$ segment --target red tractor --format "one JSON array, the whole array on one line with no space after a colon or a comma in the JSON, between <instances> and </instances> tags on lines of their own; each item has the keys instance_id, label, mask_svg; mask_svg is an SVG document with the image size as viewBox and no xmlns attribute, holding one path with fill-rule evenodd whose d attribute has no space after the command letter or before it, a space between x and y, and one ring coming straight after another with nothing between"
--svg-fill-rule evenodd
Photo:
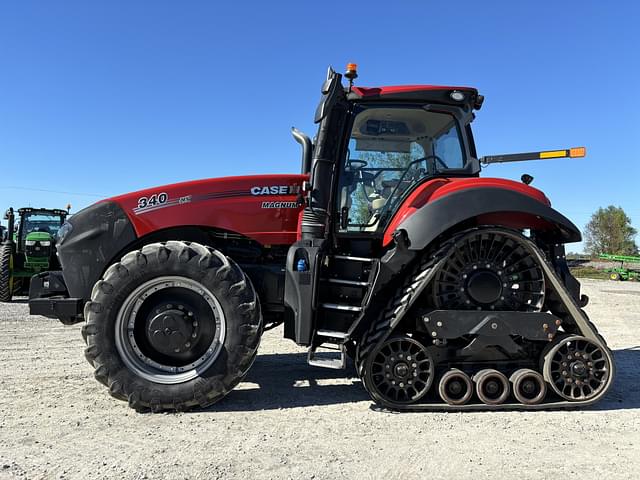
<instances>
[{"instance_id":1,"label":"red tractor","mask_svg":"<svg viewBox=\"0 0 640 480\"><path fill-rule=\"evenodd\" d=\"M566 266L564 244L582 239L576 225L552 208L545 194L529 185L532 178L524 174L522 183L479 176L483 163L584 156L584 148L479 158L470 126L484 99L474 88L425 85L369 88L353 86L356 66L350 65L345 77L329 69L315 117L319 129L313 141L294 128L293 135L302 147L302 174L268 175L198 180L139 191L101 201L73 215L59 230L57 246L62 269L34 276L30 293L30 313L59 318L65 324L84 322L85 353L98 379L112 395L140 411L182 410L208 406L223 398L242 380L254 361L263 331L284 323L284 336L309 349L309 364L331 368L344 368L349 355L365 388L375 402L392 409L557 408L590 405L605 396L615 371L611 352L582 309L588 300Z\"/></svg>"}]
</instances>

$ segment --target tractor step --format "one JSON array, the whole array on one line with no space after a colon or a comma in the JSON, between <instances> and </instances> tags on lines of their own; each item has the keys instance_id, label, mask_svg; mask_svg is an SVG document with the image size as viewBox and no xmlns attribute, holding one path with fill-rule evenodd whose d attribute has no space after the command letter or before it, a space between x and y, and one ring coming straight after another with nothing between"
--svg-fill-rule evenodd
<instances>
[{"instance_id":1,"label":"tractor step","mask_svg":"<svg viewBox=\"0 0 640 480\"><path fill-rule=\"evenodd\" d=\"M349 305L345 304L323 303L322 302L321 307L328 309L345 311L354 312L358 312L362 311L363 308L360 306Z\"/></svg>"},{"instance_id":2,"label":"tractor step","mask_svg":"<svg viewBox=\"0 0 640 480\"><path fill-rule=\"evenodd\" d=\"M316 335L320 337L329 337L333 338L332 343L342 343L347 340L365 314L372 292L372 287L379 268L379 260L370 258L347 255L329 255L320 276L321 285L319 290L317 330ZM323 331L334 332L330 335L322 334ZM322 343L322 338L313 343Z\"/></svg>"},{"instance_id":3,"label":"tractor step","mask_svg":"<svg viewBox=\"0 0 640 480\"><path fill-rule=\"evenodd\" d=\"M331 255L328 257L334 259L339 260L352 261L361 262L371 262L374 260L373 258L344 255Z\"/></svg>"},{"instance_id":4,"label":"tractor step","mask_svg":"<svg viewBox=\"0 0 640 480\"><path fill-rule=\"evenodd\" d=\"M347 339L348 337L348 332L335 331L329 330L317 330L316 335L324 337L340 339Z\"/></svg>"},{"instance_id":5,"label":"tractor step","mask_svg":"<svg viewBox=\"0 0 640 480\"><path fill-rule=\"evenodd\" d=\"M368 287L370 284L366 281L361 281L351 280L339 278L323 278L322 281L329 283L349 286L358 287Z\"/></svg>"},{"instance_id":6,"label":"tractor step","mask_svg":"<svg viewBox=\"0 0 640 480\"><path fill-rule=\"evenodd\" d=\"M346 366L346 348L344 344L333 346L322 345L310 347L307 358L308 364L313 366L332 369L344 369ZM325 332L331 335L322 335L337 338L336 335L343 334L342 332ZM318 351L321 347L324 351ZM319 353L322 356L318 356Z\"/></svg>"}]
</instances>

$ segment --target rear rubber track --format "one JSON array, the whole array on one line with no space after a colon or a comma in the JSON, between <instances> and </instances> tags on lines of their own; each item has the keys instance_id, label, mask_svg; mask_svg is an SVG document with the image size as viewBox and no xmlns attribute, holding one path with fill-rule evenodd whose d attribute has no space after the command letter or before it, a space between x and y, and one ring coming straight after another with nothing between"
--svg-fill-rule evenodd
<instances>
[{"instance_id":1,"label":"rear rubber track","mask_svg":"<svg viewBox=\"0 0 640 480\"><path fill-rule=\"evenodd\" d=\"M368 355L391 335L401 319L424 290L429 282L424 283L425 277L432 277L449 251L461 237L481 228L497 228L526 240L525 246L535 252L547 277L553 276L550 283L559 283L564 288L553 267L540 250L534 243L517 232L497 226L484 226L470 229L459 233L436 248L433 253L424 255L413 268L404 283L390 300L385 308L364 334L357 351L356 367L365 389L380 406L387 409L403 411L459 411L573 409L585 407L598 402L609 388L615 375L615 366L612 362L609 384L604 393L591 400L572 402L561 400L551 401L533 405L528 405L517 403L506 403L495 405L472 403L461 405L451 405L444 403L424 403L406 404L392 403L371 392L364 380L366 360ZM565 318L573 318L578 315L585 328L576 325L580 333L596 340L609 352L609 357L613 357L604 340L586 314L566 291L561 300L560 293L553 288L555 312L562 313ZM571 303L566 307L563 300ZM574 311L573 316L570 310Z\"/></svg>"}]
</instances>

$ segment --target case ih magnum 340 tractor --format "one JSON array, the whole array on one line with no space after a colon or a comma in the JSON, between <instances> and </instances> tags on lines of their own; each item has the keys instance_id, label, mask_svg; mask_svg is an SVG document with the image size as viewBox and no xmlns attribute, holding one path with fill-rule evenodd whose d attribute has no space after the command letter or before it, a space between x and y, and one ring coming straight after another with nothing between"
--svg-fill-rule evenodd
<instances>
[{"instance_id":1,"label":"case ih magnum 340 tractor","mask_svg":"<svg viewBox=\"0 0 640 480\"><path fill-rule=\"evenodd\" d=\"M589 405L606 395L615 373L611 351L581 308L588 302L566 266L563 244L581 240L580 231L552 207L544 193L528 185L533 178L523 175L523 183L479 176L481 163L584 156L584 148L478 158L470 125L484 98L473 88L429 86L354 88L355 66L351 65L345 75L350 84L343 86L342 75L329 69L315 118L319 126L314 142L294 128L293 135L303 148L301 175L268 175L199 180L139 191L102 201L73 215L59 230L57 246L63 271L42 273L32 278L30 311L72 323L83 321L86 357L109 392L138 410L182 410L210 405L224 397L242 380L254 361L263 331L284 323L284 336L309 349L309 364L342 369L350 355L364 386L375 402L392 409L553 408Z\"/></svg>"}]
</instances>

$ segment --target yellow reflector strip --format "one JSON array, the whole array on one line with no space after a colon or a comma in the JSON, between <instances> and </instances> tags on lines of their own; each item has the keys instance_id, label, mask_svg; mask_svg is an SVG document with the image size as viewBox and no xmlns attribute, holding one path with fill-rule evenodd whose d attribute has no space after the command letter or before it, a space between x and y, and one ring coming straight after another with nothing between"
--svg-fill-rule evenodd
<instances>
[{"instance_id":1,"label":"yellow reflector strip","mask_svg":"<svg viewBox=\"0 0 640 480\"><path fill-rule=\"evenodd\" d=\"M586 155L586 148L584 147L575 147L570 149L570 155L568 155L572 158L581 157L585 157Z\"/></svg>"},{"instance_id":2,"label":"yellow reflector strip","mask_svg":"<svg viewBox=\"0 0 640 480\"><path fill-rule=\"evenodd\" d=\"M540 152L539 157L540 159L553 158L564 157L568 156L566 150L555 150L557 151L552 151Z\"/></svg>"}]
</instances>

